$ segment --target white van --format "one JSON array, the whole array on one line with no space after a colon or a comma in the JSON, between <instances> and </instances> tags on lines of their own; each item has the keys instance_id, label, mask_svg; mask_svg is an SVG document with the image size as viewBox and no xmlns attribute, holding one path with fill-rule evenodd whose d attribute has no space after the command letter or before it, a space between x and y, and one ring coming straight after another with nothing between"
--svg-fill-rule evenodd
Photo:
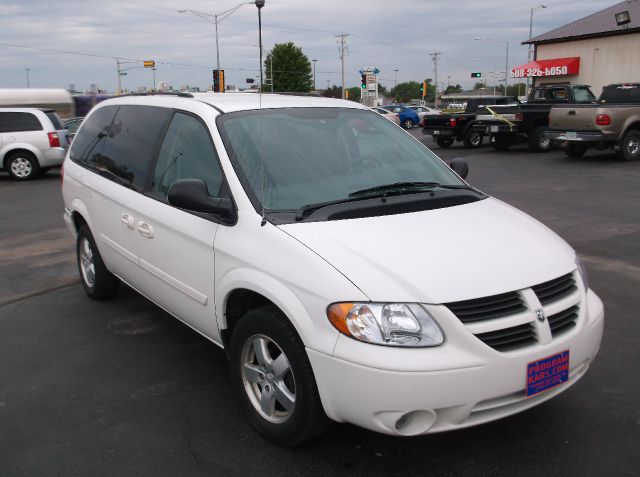
<instances>
[{"instance_id":1,"label":"white van","mask_svg":"<svg viewBox=\"0 0 640 477\"><path fill-rule=\"evenodd\" d=\"M121 280L227 351L234 383L252 425L265 437L288 446L317 436L330 420L348 422L382 433L408 436L463 428L507 416L536 405L564 391L584 375L599 349L604 323L603 303L588 287L586 275L574 250L546 227L520 211L473 188L417 140L381 116L354 102L310 97L210 93L122 97L99 103L81 126L65 161L63 189L66 224L77 239L78 266L83 286L92 299L113 298Z\"/></svg>"}]
</instances>

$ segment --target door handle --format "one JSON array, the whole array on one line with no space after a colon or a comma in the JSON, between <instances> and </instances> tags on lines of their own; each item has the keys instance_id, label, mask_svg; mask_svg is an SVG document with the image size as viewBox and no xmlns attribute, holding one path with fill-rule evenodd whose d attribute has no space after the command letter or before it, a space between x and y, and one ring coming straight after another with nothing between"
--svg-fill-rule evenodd
<instances>
[{"instance_id":1,"label":"door handle","mask_svg":"<svg viewBox=\"0 0 640 477\"><path fill-rule=\"evenodd\" d=\"M138 232L143 236L150 239L154 238L154 231L153 227L149 224L145 222L142 221L138 223L137 228Z\"/></svg>"},{"instance_id":2,"label":"door handle","mask_svg":"<svg viewBox=\"0 0 640 477\"><path fill-rule=\"evenodd\" d=\"M126 213L122 213L121 216L121 222L129 228L133 230L135 227L135 221L134 217Z\"/></svg>"},{"instance_id":3,"label":"door handle","mask_svg":"<svg viewBox=\"0 0 640 477\"><path fill-rule=\"evenodd\" d=\"M568 115L575 115L577 114L575 110L572 110L568 112Z\"/></svg>"}]
</instances>

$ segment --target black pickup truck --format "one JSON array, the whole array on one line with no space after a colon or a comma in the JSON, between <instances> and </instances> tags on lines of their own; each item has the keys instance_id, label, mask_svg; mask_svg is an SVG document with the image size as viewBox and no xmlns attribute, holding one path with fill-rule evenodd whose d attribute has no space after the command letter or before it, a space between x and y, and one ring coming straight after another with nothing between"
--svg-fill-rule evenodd
<instances>
[{"instance_id":1,"label":"black pickup truck","mask_svg":"<svg viewBox=\"0 0 640 477\"><path fill-rule=\"evenodd\" d=\"M596 99L588 86L584 85L542 85L532 89L526 103L510 106L504 106L486 107L478 111L476 119L473 124L473 130L479 133L490 135L492 146L497 150L507 150L511 145L527 141L529 149L533 152L545 152L551 149L553 143L547 133L549 112L554 104L589 104L594 103Z\"/></svg>"},{"instance_id":2,"label":"black pickup truck","mask_svg":"<svg viewBox=\"0 0 640 477\"><path fill-rule=\"evenodd\" d=\"M456 141L462 141L467 148L475 148L481 146L483 141L484 131L476 131L471 128L476 118L476 113L481 106L490 105L496 105L517 104L518 100L512 97L498 96L488 96L481 98L475 98L468 100L464 113L429 115L425 116L422 122L422 132L426 135L431 135L439 146L443 148L448 148Z\"/></svg>"}]
</instances>

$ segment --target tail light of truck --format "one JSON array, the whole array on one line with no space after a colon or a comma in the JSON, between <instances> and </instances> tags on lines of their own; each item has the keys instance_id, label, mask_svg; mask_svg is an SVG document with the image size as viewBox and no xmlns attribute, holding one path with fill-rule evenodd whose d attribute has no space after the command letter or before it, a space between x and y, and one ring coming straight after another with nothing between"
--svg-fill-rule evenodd
<instances>
[{"instance_id":1,"label":"tail light of truck","mask_svg":"<svg viewBox=\"0 0 640 477\"><path fill-rule=\"evenodd\" d=\"M599 114L598 116L597 114L595 121L596 125L603 126L607 126L611 125L612 121L610 116L606 114Z\"/></svg>"},{"instance_id":2,"label":"tail light of truck","mask_svg":"<svg viewBox=\"0 0 640 477\"><path fill-rule=\"evenodd\" d=\"M50 132L46 134L48 135L49 142L51 148L57 147L61 147L59 135L57 132Z\"/></svg>"},{"instance_id":3,"label":"tail light of truck","mask_svg":"<svg viewBox=\"0 0 640 477\"><path fill-rule=\"evenodd\" d=\"M515 112L514 120L517 121L522 121L523 119L523 113L521 112L517 112L516 114Z\"/></svg>"},{"instance_id":4,"label":"tail light of truck","mask_svg":"<svg viewBox=\"0 0 640 477\"><path fill-rule=\"evenodd\" d=\"M450 128L451 127L456 127L457 125L457 119L453 117L449 119Z\"/></svg>"}]
</instances>

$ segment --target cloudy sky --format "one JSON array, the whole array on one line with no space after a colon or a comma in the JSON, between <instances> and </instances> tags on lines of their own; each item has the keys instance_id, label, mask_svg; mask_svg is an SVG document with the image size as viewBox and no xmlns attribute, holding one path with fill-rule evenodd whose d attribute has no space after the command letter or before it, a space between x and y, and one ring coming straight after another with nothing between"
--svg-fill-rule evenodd
<instances>
[{"instance_id":1,"label":"cloudy sky","mask_svg":"<svg viewBox=\"0 0 640 477\"><path fill-rule=\"evenodd\" d=\"M348 56L345 61L346 86L359 85L358 70L363 66L376 65L381 71L381 84L393 87L397 68L397 82L434 77L430 52L440 51L439 82L472 86L471 72L504 70L505 46L491 41L473 41L477 37L491 38L510 43L510 67L527 62L527 49L519 44L528 38L530 8L540 4L540 0L267 0L263 11L263 45L268 49L276 43L291 41L302 48L309 59L316 59L316 80L318 88L340 83L340 66L336 33L347 33ZM172 86L189 85L205 88L211 81L211 70L215 65L215 43L214 24L190 14L179 14L178 10L189 9L218 14L239 4L238 0L3 0L0 4L0 87L25 87L28 67L31 87L67 87L73 83L81 91L94 83L109 91L116 90L116 58L135 60L153 59L158 63L156 80L167 80ZM245 87L245 79L259 76L257 9L254 5L244 5L219 25L220 64L227 74L227 83ZM542 0L548 8L535 10L534 36L570 22L616 3L612 0ZM152 71L134 67L123 77L123 86L131 89L152 84Z\"/></svg>"}]
</instances>

